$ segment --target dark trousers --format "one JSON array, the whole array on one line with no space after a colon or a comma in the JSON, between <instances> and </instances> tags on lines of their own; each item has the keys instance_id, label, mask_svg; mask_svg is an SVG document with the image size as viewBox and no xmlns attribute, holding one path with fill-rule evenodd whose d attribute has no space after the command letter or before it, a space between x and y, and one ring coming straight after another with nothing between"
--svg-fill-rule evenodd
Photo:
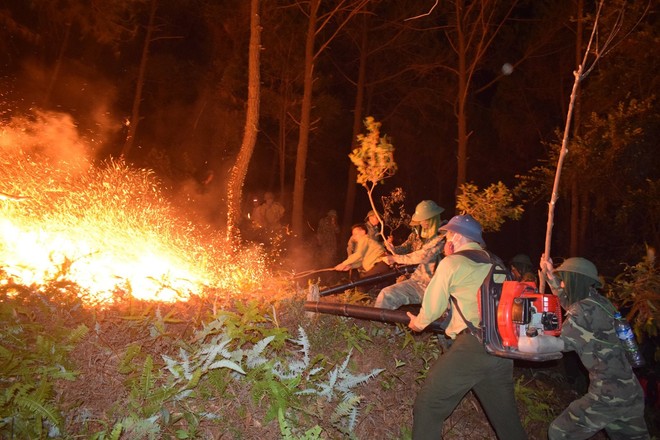
<instances>
[{"instance_id":1,"label":"dark trousers","mask_svg":"<svg viewBox=\"0 0 660 440\"><path fill-rule=\"evenodd\" d=\"M527 439L517 409L514 394L513 371L513 361L488 354L482 344L472 335L465 333L458 336L447 353L439 357L429 370L425 381L416 398L414 406L413 440L435 440L442 439L442 425L470 389L474 391L499 439L504 440Z\"/></svg>"}]
</instances>

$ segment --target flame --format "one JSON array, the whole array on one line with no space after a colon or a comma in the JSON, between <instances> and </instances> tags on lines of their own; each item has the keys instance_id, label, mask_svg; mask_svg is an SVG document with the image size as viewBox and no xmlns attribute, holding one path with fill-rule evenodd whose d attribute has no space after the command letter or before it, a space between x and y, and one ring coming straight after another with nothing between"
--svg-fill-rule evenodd
<instances>
[{"instance_id":1,"label":"flame","mask_svg":"<svg viewBox=\"0 0 660 440\"><path fill-rule=\"evenodd\" d=\"M194 225L181 218L159 190L159 183L151 171L131 168L122 161L111 161L98 165L82 159L77 149L84 141L68 139L69 145L57 145L57 155L49 154L49 148L56 141L62 143L62 129L40 130L38 126L64 123L39 114L36 121L15 121L0 128L0 204L0 266L6 278L20 284L42 286L56 280L66 279L78 285L92 303L111 303L120 291L139 299L161 301L184 301L209 289L241 290L252 287L267 275L258 255L248 254L236 260L236 250L224 249L217 239L209 246L212 237L201 233ZM54 133L52 138L39 137L36 133ZM75 154L75 160L68 160L67 151Z\"/></svg>"}]
</instances>

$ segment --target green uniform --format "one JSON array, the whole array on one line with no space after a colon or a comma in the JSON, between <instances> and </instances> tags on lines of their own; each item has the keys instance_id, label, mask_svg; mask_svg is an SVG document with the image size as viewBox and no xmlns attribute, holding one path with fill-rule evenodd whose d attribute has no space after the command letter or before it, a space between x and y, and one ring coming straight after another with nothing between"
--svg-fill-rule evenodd
<instances>
[{"instance_id":1,"label":"green uniform","mask_svg":"<svg viewBox=\"0 0 660 440\"><path fill-rule=\"evenodd\" d=\"M468 391L474 391L499 438L503 440L518 440L527 438L519 418L514 394L513 371L513 360L489 355L477 338L466 332L467 326L458 313L453 313L445 334L455 340L448 352L442 355L428 371L425 381L416 398L414 406L413 440L437 440L442 438L442 426L444 421L453 411ZM447 308L451 296L455 297L465 318L478 326L480 322L478 291L492 264L477 263L462 255L450 255L441 261L424 295L420 312L416 319L418 326L423 328L441 316ZM455 250L481 249L478 243L471 242Z\"/></svg>"},{"instance_id":2,"label":"green uniform","mask_svg":"<svg viewBox=\"0 0 660 440\"><path fill-rule=\"evenodd\" d=\"M565 345L564 351L575 351L589 373L589 386L587 394L574 401L550 425L548 435L550 440L565 439L588 439L603 428L611 440L650 439L644 419L644 398L643 391L626 357L625 352L616 335L613 316L615 309L609 300L597 293L595 289L591 288L588 296L568 306L567 317L562 326L561 337ZM553 292L563 298L567 298L556 278L551 285Z\"/></svg>"},{"instance_id":3,"label":"green uniform","mask_svg":"<svg viewBox=\"0 0 660 440\"><path fill-rule=\"evenodd\" d=\"M379 260L386 254L383 245L372 239L368 236L364 234L356 243L356 247L354 252L348 256L349 257L340 264L342 265L348 265L353 269L359 269L363 275L367 273L371 273L378 268L378 271L387 271L388 267Z\"/></svg>"}]
</instances>

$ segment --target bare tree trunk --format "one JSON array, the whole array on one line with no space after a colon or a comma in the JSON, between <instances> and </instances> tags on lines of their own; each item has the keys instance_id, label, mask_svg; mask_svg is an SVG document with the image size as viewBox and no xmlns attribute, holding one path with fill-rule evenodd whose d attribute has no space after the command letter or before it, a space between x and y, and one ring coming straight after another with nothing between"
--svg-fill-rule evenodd
<instances>
[{"instance_id":1,"label":"bare tree trunk","mask_svg":"<svg viewBox=\"0 0 660 440\"><path fill-rule=\"evenodd\" d=\"M579 256L578 241L580 203L578 184L576 176L571 176L570 201L570 234L569 257Z\"/></svg>"},{"instance_id":2,"label":"bare tree trunk","mask_svg":"<svg viewBox=\"0 0 660 440\"><path fill-rule=\"evenodd\" d=\"M250 33L248 71L248 91L246 117L243 141L235 163L231 170L227 190L228 209L227 214L227 240L231 242L235 241L239 238L235 231L241 217L241 204L243 187L248 168L254 149L258 132L260 96L260 45L261 29L259 13L259 0L251 0L250 7Z\"/></svg>"},{"instance_id":3,"label":"bare tree trunk","mask_svg":"<svg viewBox=\"0 0 660 440\"><path fill-rule=\"evenodd\" d=\"M454 40L448 37L458 59L456 73L458 81L454 111L457 119L457 176L455 193L459 193L461 185L467 182L468 145L469 138L467 106L473 78L478 68L482 64L486 54L494 39L510 15L517 1L483 0L476 2L461 0L454 0L455 27L453 29L455 36Z\"/></svg>"},{"instance_id":4,"label":"bare tree trunk","mask_svg":"<svg viewBox=\"0 0 660 440\"><path fill-rule=\"evenodd\" d=\"M589 194L586 192L581 192L580 199L580 209L579 232L577 239L578 245L578 252L577 256L584 255L587 250L587 246L586 234L588 229L590 216L590 205Z\"/></svg>"},{"instance_id":5,"label":"bare tree trunk","mask_svg":"<svg viewBox=\"0 0 660 440\"><path fill-rule=\"evenodd\" d=\"M288 72L286 72L282 81L280 91L282 98L278 119L279 119L278 142L278 153L279 175L279 191L282 196L284 195L285 179L286 150L287 142L287 111L289 102L290 84L288 76Z\"/></svg>"},{"instance_id":6,"label":"bare tree trunk","mask_svg":"<svg viewBox=\"0 0 660 440\"><path fill-rule=\"evenodd\" d=\"M146 34L141 57L136 85L136 90L133 102L131 118L126 139L121 152L122 156L127 157L134 145L135 137L139 123L140 117L140 108L142 97L142 93L146 75L146 70L148 62L150 45L154 28L155 15L157 8L158 0L151 0L149 17Z\"/></svg>"},{"instance_id":7,"label":"bare tree trunk","mask_svg":"<svg viewBox=\"0 0 660 440\"><path fill-rule=\"evenodd\" d=\"M460 190L460 186L466 182L467 174L467 144L468 140L467 127L466 103L468 95L468 91L467 52L464 30L462 24L463 13L462 12L462 0L456 0L455 5L457 22L456 27L458 50L458 82L457 99L455 111L457 119L457 178L455 191L457 195Z\"/></svg>"},{"instance_id":8,"label":"bare tree trunk","mask_svg":"<svg viewBox=\"0 0 660 440\"><path fill-rule=\"evenodd\" d=\"M357 136L363 130L364 99L366 79L366 68L368 53L368 49L367 45L368 41L368 15L364 15L361 39L361 48L359 64L358 77L356 87L356 97L354 113L351 149L357 148ZM357 171L355 167L349 164L348 178L344 212L342 224L341 235L343 237L348 235L352 224L356 194L357 182Z\"/></svg>"},{"instance_id":9,"label":"bare tree trunk","mask_svg":"<svg viewBox=\"0 0 660 440\"><path fill-rule=\"evenodd\" d=\"M73 24L70 21L65 24L65 34L62 42L60 46L60 49L49 84L47 89L43 100L44 106L48 106L52 93L54 87L59 77L64 56L70 40L71 29Z\"/></svg>"},{"instance_id":10,"label":"bare tree trunk","mask_svg":"<svg viewBox=\"0 0 660 440\"><path fill-rule=\"evenodd\" d=\"M305 183L306 164L308 148L311 114L314 59L314 47L317 17L320 4L320 0L310 0L309 18L305 49L304 88L301 110L298 145L297 148L294 181L292 216L292 231L295 237L302 239L304 223L304 215L303 210Z\"/></svg>"}]
</instances>

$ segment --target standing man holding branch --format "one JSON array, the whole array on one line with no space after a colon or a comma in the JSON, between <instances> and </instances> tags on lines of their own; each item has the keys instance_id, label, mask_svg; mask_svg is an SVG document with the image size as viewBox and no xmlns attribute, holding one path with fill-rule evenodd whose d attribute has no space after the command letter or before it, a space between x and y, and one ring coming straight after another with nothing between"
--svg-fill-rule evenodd
<instances>
[{"instance_id":1,"label":"standing man holding branch","mask_svg":"<svg viewBox=\"0 0 660 440\"><path fill-rule=\"evenodd\" d=\"M445 334L454 340L448 352L439 357L429 370L426 379L415 400L413 412L413 440L437 440L442 438L442 428L444 421L453 411L468 391L473 390L480 402L499 439L504 440L518 440L527 438L520 420L514 395L513 360L494 356L487 353L482 342L470 332L466 320L478 327L480 323L478 292L492 265L488 263L478 263L459 253L466 250L485 252L481 226L471 215L457 215L439 230L446 231L445 257L440 263L425 292L418 316L408 313L410 320L409 327L415 331L421 331L444 313L448 306L452 306L452 315Z\"/></svg>"}]
</instances>

